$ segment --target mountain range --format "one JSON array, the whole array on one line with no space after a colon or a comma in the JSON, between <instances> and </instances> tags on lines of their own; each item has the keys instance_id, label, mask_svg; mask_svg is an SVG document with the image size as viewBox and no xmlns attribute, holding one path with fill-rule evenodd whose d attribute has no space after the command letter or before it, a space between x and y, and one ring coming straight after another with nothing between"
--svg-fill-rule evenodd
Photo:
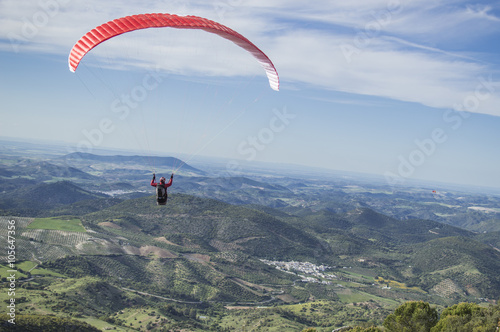
<instances>
[{"instance_id":1,"label":"mountain range","mask_svg":"<svg viewBox=\"0 0 500 332\"><path fill-rule=\"evenodd\" d=\"M157 207L153 196L132 199L120 200L89 192L67 181L48 184L40 184L28 190L20 188L10 193L8 198L0 198L0 208L5 209L17 209L18 213L35 209L47 216L64 214L79 216L86 228L95 231L105 241L112 243L117 235L126 238L129 244L136 248L151 246L162 248L172 253L175 258L186 252L214 257L229 253L246 257L250 259L266 259L284 261L305 261L333 265L350 265L371 269L375 273L386 278L408 283L429 292L445 280L452 279L458 289L469 295L494 298L500 296L500 277L496 272L500 270L500 252L493 246L479 242L483 237L470 231L428 220L397 220L366 208L358 208L345 213L338 214L325 210L298 216L271 208L256 209L251 206L239 206L212 199L202 198L184 194L170 194L168 208ZM119 245L115 248L101 251L105 255L120 253L126 256L128 252ZM26 197L34 200L30 206ZM163 244L158 238L166 239Z\"/></svg>"},{"instance_id":2,"label":"mountain range","mask_svg":"<svg viewBox=\"0 0 500 332\"><path fill-rule=\"evenodd\" d=\"M281 175L220 177L209 176L201 170L184 166L184 173L175 175L166 206L157 206L149 183L150 175L141 156L102 156L86 154L72 154L58 157L30 158L6 157L0 167L0 237L6 239L9 219L16 221L16 258L19 262L20 296L31 300L19 303L28 320L41 311L59 316L98 319L116 327L125 324L141 329L128 315L138 315L140 310L148 310L157 324L181 329L182 321L192 330L206 330L213 323L222 329L221 307L297 306L301 312L324 306L336 307L338 314L347 308L337 306L348 303L362 310L357 323L368 314L377 323L387 310L403 300L424 300L439 306L447 306L463 301L492 302L500 297L500 240L494 206L497 197L468 196L461 193L447 193L438 201L424 188L411 188L401 194L388 191L386 187L353 185L344 179L329 181L305 178L298 180ZM293 308L269 313L265 320L275 314L289 323L300 318ZM182 161L165 158L154 161L168 168L174 162L181 166ZM197 318L196 313L214 320L211 324ZM314 320L301 320L300 326L313 325ZM0 268L3 278L8 266L3 263ZM337 318L336 325L350 320ZM401 210L412 210L401 218Z\"/></svg>"}]
</instances>

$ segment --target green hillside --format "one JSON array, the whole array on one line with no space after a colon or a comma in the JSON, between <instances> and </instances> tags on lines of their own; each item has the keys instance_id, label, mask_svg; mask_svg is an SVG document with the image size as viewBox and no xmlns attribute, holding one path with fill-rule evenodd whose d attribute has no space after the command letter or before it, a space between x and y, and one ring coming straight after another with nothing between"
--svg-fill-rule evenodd
<instances>
[{"instance_id":1,"label":"green hillside","mask_svg":"<svg viewBox=\"0 0 500 332\"><path fill-rule=\"evenodd\" d=\"M44 161L38 162L26 162L22 164L17 167L15 172L17 176L25 176L35 178L39 181L46 181L56 179L63 179L94 180L98 180L98 178L79 169L74 167L63 165L57 165Z\"/></svg>"},{"instance_id":2,"label":"green hillside","mask_svg":"<svg viewBox=\"0 0 500 332\"><path fill-rule=\"evenodd\" d=\"M97 332L101 330L86 323L77 320L59 317L42 315L18 315L15 320L15 324L12 324L7 321L11 318L5 314L0 314L0 331L12 331L27 332L50 331L87 332Z\"/></svg>"},{"instance_id":3,"label":"green hillside","mask_svg":"<svg viewBox=\"0 0 500 332\"><path fill-rule=\"evenodd\" d=\"M425 246L412 246L409 262L412 267L412 273L415 277L414 282L429 291L434 291L456 296L463 293L475 296L482 296L479 294L488 294L497 299L500 295L500 275L496 272L500 271L500 253L489 246L463 237L448 237L428 241Z\"/></svg>"},{"instance_id":4,"label":"green hillside","mask_svg":"<svg viewBox=\"0 0 500 332\"><path fill-rule=\"evenodd\" d=\"M207 177L195 169L175 176L166 206L157 206L149 182L151 176L142 156L103 156L78 154L59 158L7 158L1 161L0 180L3 190L0 194L0 238L7 244L11 222L15 221L16 269L16 308L20 323L24 320L46 327L63 323L84 330L89 327L83 321L101 330L138 331L156 330L189 331L300 331L311 326L322 332L348 326L381 326L386 316L405 301L427 301L440 310L463 301L476 302L485 308L500 298L500 244L497 229L496 197L446 192L438 201L426 188L410 188L395 193L382 184L370 185L353 184L350 178L327 180L320 177L295 179L279 173L272 176L257 171L250 177ZM9 267L5 253L0 262L0 276L4 285L8 285ZM173 159L156 159L166 170ZM0 302L11 301L5 291L0 296ZM24 167L21 179L12 170ZM453 226L451 221L458 221L468 229Z\"/></svg>"},{"instance_id":5,"label":"green hillside","mask_svg":"<svg viewBox=\"0 0 500 332\"><path fill-rule=\"evenodd\" d=\"M36 216L46 211L81 201L106 197L106 195L90 192L68 181L61 181L53 183L42 183L33 185L21 186L7 193L0 194L0 209L16 214L20 214L30 216Z\"/></svg>"},{"instance_id":6,"label":"green hillside","mask_svg":"<svg viewBox=\"0 0 500 332\"><path fill-rule=\"evenodd\" d=\"M500 231L494 231L496 232L491 232L476 234L475 239L494 248L498 251L500 250L500 239Z\"/></svg>"},{"instance_id":7,"label":"green hillside","mask_svg":"<svg viewBox=\"0 0 500 332\"><path fill-rule=\"evenodd\" d=\"M38 218L36 219L28 225L27 229L40 229L55 230L59 230L73 232L86 232L82 225L80 220L76 218L60 217L58 218Z\"/></svg>"},{"instance_id":8,"label":"green hillside","mask_svg":"<svg viewBox=\"0 0 500 332\"><path fill-rule=\"evenodd\" d=\"M145 163L153 164L158 167L162 167L173 168L171 167L182 165L183 161L173 157L142 156L136 155L131 156L121 155L115 155L111 156L107 155L100 155L88 153L74 152L61 157L60 159L69 164L75 164L82 165L80 164L103 163L123 165L125 164L134 165L141 165ZM189 165L185 164L183 166L183 171L192 172L196 174L204 174L204 172Z\"/></svg>"},{"instance_id":9,"label":"green hillside","mask_svg":"<svg viewBox=\"0 0 500 332\"><path fill-rule=\"evenodd\" d=\"M148 197L133 199L89 215L85 216L85 220L94 223L106 221L125 223L127 228L138 227L143 233L153 236L164 236L177 239L181 244L184 239L195 242L208 250L215 251L223 247L233 247L256 257L285 259L310 258L327 255L328 250L318 239L287 223L268 214L244 207L231 205L217 200L199 198L192 196L180 194L170 195L167 209L156 206L154 197Z\"/></svg>"}]
</instances>

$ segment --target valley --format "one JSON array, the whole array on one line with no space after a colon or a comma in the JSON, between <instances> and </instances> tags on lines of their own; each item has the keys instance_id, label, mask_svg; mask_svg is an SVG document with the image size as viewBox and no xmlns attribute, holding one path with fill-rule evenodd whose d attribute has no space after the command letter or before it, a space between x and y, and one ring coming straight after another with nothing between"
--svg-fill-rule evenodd
<instances>
[{"instance_id":1,"label":"valley","mask_svg":"<svg viewBox=\"0 0 500 332\"><path fill-rule=\"evenodd\" d=\"M426 301L440 309L464 301L493 306L500 297L500 196L493 191L439 184L422 184L393 188L380 179L366 175L314 170L299 172L293 167L280 169L248 168L240 174L229 174L223 163L185 165L175 174L167 206L157 206L150 185L151 171L146 159L154 160L157 174L168 176L181 161L175 158L114 155L67 154L57 149L11 143L2 146L0 164L0 237L3 243L9 242L9 225L15 225L15 255L11 258L6 251L0 254L0 275L4 284L15 269L15 297L3 291L0 300L8 303L14 297L18 319L29 319L42 314L81 321L100 330L113 329L121 331L150 330L223 330L271 331L278 325L281 331L298 331L312 325L320 332L344 326L362 326L381 325L385 317L405 301Z\"/></svg>"}]
</instances>

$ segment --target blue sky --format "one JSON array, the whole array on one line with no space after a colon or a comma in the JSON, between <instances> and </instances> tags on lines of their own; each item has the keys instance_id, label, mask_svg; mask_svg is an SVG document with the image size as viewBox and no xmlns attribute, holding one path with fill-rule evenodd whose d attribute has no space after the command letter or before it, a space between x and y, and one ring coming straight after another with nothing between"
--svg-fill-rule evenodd
<instances>
[{"instance_id":1,"label":"blue sky","mask_svg":"<svg viewBox=\"0 0 500 332\"><path fill-rule=\"evenodd\" d=\"M220 157L248 163L261 161L287 163L382 175L391 184L405 183L409 178L485 186L500 187L500 59L500 3L491 1L369 0L308 2L292 0L280 1L242 0L200 1L99 1L41 0L31 1L1 0L0 5L0 136L61 141L70 151L96 152L100 147L137 150L146 153L201 155ZM150 29L126 34L103 43L86 55L76 73L68 71L67 59L70 49L83 34L102 23L127 15L153 12L201 16L221 23L244 35L266 53L274 63L280 76L280 92L271 90L263 70L253 57L229 41L205 32L170 29Z\"/></svg>"}]
</instances>

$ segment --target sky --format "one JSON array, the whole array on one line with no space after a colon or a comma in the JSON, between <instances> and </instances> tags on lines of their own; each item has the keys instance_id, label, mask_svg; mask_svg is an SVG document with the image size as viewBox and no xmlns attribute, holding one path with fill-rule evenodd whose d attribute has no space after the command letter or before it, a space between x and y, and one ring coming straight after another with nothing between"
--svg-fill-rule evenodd
<instances>
[{"instance_id":1,"label":"sky","mask_svg":"<svg viewBox=\"0 0 500 332\"><path fill-rule=\"evenodd\" d=\"M182 156L188 160L196 155L228 158L228 171L241 164L264 162L291 164L380 175L391 185L405 184L409 180L424 180L500 188L500 3L492 1L368 0L337 1L257 0L184 1L0 0L0 137L62 142L69 152L97 152L101 149L124 149L146 154ZM72 46L88 31L115 18L142 13L164 13L199 16L221 23L248 38L272 60L280 76L280 92L271 89L263 68L249 53L231 42L209 32L166 28L135 31L111 39L97 46L85 56L74 74L68 70L68 56Z\"/></svg>"}]
</instances>

